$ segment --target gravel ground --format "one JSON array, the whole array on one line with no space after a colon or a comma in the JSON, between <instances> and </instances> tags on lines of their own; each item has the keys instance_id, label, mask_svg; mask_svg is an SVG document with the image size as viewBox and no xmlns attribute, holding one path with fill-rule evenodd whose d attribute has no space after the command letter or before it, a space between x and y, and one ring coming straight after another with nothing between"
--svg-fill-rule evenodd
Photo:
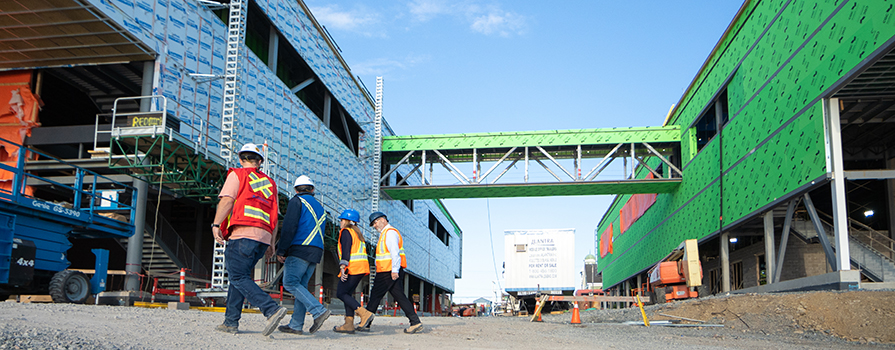
<instances>
[{"instance_id":1,"label":"gravel ground","mask_svg":"<svg viewBox=\"0 0 895 350\"><path fill-rule=\"evenodd\" d=\"M332 316L316 334L300 336L275 332L267 338L259 335L265 320L260 314L244 314L238 334L232 335L212 331L224 319L221 313L125 307L60 304L24 304L3 301L0 306L0 349L204 349L261 347L268 349L314 348L319 349L419 349L424 347L442 349L489 349L502 348L535 349L553 348L660 349L749 349L757 348L822 349L895 348L895 346L846 341L823 333L807 332L801 334L766 332L727 327L721 328L688 328L650 327L588 322L599 314L605 323L606 315L627 314L636 310L584 311L582 318L585 322L580 325L569 325L570 314L546 316L544 323L530 323L526 317L489 317L467 318L423 317L425 328L421 334L408 335L401 332L408 325L405 317L376 317L372 333L348 335L334 333L331 329L341 323L342 317ZM308 316L305 327L311 323Z\"/></svg>"}]
</instances>

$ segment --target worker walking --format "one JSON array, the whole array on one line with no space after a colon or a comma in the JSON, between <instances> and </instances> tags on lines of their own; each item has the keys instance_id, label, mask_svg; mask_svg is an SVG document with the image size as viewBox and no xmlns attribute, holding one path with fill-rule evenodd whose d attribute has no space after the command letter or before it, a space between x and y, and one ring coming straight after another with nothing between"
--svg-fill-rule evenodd
<instances>
[{"instance_id":1,"label":"worker walking","mask_svg":"<svg viewBox=\"0 0 895 350\"><path fill-rule=\"evenodd\" d=\"M423 327L413 305L403 292L403 282L407 266L402 237L399 231L390 225L385 214L381 212L374 212L369 217L370 225L380 232L376 250L376 274L369 304L367 306L368 311L375 312L382 298L387 292L391 294L403 311L410 322L410 326L403 331L410 334L420 332ZM358 330L369 331L372 317L364 323L358 324Z\"/></svg>"},{"instance_id":2,"label":"worker walking","mask_svg":"<svg viewBox=\"0 0 895 350\"><path fill-rule=\"evenodd\" d=\"M219 196L220 200L212 226L212 232L215 240L222 244L229 240L225 249L225 267L229 275L229 285L226 302L225 321L215 329L227 333L236 333L245 299L260 309L269 321L261 333L266 336L270 334L286 314L286 309L280 306L254 282L252 274L255 265L263 257L273 257L278 215L278 196L275 182L259 169L264 158L260 150L256 145L250 143L243 146L238 155L242 168L230 168Z\"/></svg>"},{"instance_id":3,"label":"worker walking","mask_svg":"<svg viewBox=\"0 0 895 350\"><path fill-rule=\"evenodd\" d=\"M363 307L353 296L354 291L361 280L369 274L370 270L368 258L366 252L366 243L357 226L360 216L356 210L347 209L339 216L341 229L339 233L338 248L340 270L338 287L336 295L345 304L345 322L342 326L334 327L334 332L355 334L354 318L356 313L360 318L360 323L366 325L373 319L374 314Z\"/></svg>"},{"instance_id":4,"label":"worker walking","mask_svg":"<svg viewBox=\"0 0 895 350\"><path fill-rule=\"evenodd\" d=\"M316 265L321 262L323 255L323 237L325 221L325 213L321 203L314 198L314 184L308 176L302 175L295 180L294 185L296 195L289 201L282 228L282 237L276 253L279 261L285 264L284 268L283 285L295 298L294 308L291 320L288 325L280 326L279 330L285 333L302 334L306 311L310 312L314 319L308 333L315 333L331 313L307 289L308 283L315 270Z\"/></svg>"}]
</instances>

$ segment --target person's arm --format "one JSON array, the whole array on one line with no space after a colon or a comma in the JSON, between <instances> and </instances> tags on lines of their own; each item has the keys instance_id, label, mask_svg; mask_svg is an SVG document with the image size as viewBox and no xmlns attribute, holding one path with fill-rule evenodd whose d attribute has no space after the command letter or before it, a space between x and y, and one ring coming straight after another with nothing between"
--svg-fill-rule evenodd
<instances>
[{"instance_id":1,"label":"person's arm","mask_svg":"<svg viewBox=\"0 0 895 350\"><path fill-rule=\"evenodd\" d=\"M219 196L220 200L214 217L213 224L221 225L227 216L231 214L235 201L236 196L238 195L239 181L237 175L232 172L228 174ZM222 235L221 227L213 227L212 232L215 240L219 243L223 244L225 241Z\"/></svg>"},{"instance_id":2,"label":"person's arm","mask_svg":"<svg viewBox=\"0 0 895 350\"><path fill-rule=\"evenodd\" d=\"M301 214L301 207L302 205L300 199L296 196L290 200L287 206L287 211L285 215L281 230L281 243L277 245L276 255L280 257L285 257L288 249L291 245L291 243L297 231L299 219Z\"/></svg>"},{"instance_id":3,"label":"person's arm","mask_svg":"<svg viewBox=\"0 0 895 350\"><path fill-rule=\"evenodd\" d=\"M352 237L350 232L346 229L342 229L340 232L340 237L339 239L341 244L340 259L340 267L349 265L350 257L352 250Z\"/></svg>"},{"instance_id":4,"label":"person's arm","mask_svg":"<svg viewBox=\"0 0 895 350\"><path fill-rule=\"evenodd\" d=\"M398 279L395 275L399 272L401 265L399 246L397 234L392 234L391 231L393 230L386 230L386 246L389 251L391 259L392 267L391 271L393 275L393 279Z\"/></svg>"},{"instance_id":5,"label":"person's arm","mask_svg":"<svg viewBox=\"0 0 895 350\"><path fill-rule=\"evenodd\" d=\"M279 226L278 195L277 191L273 191L273 195L271 198L273 202L273 212L275 213L275 217L271 218L275 223L271 236L270 245L268 249L265 254L265 258L269 259L271 257L275 255L277 250L276 248L277 236Z\"/></svg>"}]
</instances>

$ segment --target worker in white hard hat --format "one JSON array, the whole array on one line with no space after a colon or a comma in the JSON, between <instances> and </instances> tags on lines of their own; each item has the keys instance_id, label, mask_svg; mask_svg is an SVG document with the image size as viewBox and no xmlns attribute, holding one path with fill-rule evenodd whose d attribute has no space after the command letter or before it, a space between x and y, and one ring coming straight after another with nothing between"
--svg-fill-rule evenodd
<instances>
[{"instance_id":1,"label":"worker in white hard hat","mask_svg":"<svg viewBox=\"0 0 895 350\"><path fill-rule=\"evenodd\" d=\"M229 169L225 182L219 196L220 200L212 226L212 232L217 243L227 243L225 251L225 266L229 276L229 285L226 302L225 321L215 329L227 333L237 333L243 304L246 299L254 306L259 308L268 321L261 333L266 336L272 333L286 313L286 309L280 306L253 281L254 266L264 256L273 256L278 216L278 196L275 182L259 168L265 158L257 145L248 143L238 153L239 161L242 167Z\"/></svg>"},{"instance_id":2,"label":"worker in white hard hat","mask_svg":"<svg viewBox=\"0 0 895 350\"><path fill-rule=\"evenodd\" d=\"M288 325L280 326L279 330L285 333L302 334L306 311L310 313L314 320L308 331L314 334L331 314L308 290L308 283L316 267L322 260L324 250L323 237L326 217L324 209L320 203L314 196L314 184L308 176L302 174L294 181L295 196L289 201L282 228L282 235L276 254L279 261L284 264L283 287L295 296L293 315Z\"/></svg>"}]
</instances>

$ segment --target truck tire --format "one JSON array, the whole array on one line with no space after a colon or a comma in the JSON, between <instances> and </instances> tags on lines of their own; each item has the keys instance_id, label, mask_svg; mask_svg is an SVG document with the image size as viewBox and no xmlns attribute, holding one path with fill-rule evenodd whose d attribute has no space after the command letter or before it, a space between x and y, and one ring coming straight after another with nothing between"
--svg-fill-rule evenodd
<instances>
[{"instance_id":1,"label":"truck tire","mask_svg":"<svg viewBox=\"0 0 895 350\"><path fill-rule=\"evenodd\" d=\"M86 275L79 271L69 270L63 270L55 274L51 280L49 288L49 292L52 298L55 303L66 303L83 304L90 295L90 282Z\"/></svg>"}]
</instances>

